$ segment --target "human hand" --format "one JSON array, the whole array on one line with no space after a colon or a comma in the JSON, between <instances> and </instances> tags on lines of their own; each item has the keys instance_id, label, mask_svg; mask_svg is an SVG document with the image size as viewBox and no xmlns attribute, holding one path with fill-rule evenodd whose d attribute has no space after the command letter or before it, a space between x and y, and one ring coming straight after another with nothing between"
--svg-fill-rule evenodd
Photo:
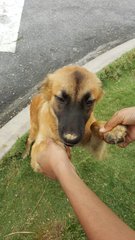
<instances>
[{"instance_id":1,"label":"human hand","mask_svg":"<svg viewBox=\"0 0 135 240\"><path fill-rule=\"evenodd\" d=\"M45 150L41 153L37 160L37 161L41 168L41 172L50 178L55 179L57 179L59 171L59 169L65 167L69 167L74 168L70 161L69 160L70 151L69 149L65 149L65 150L60 146L57 144L52 141L54 140L48 139L47 142L47 146Z\"/></svg>"},{"instance_id":2,"label":"human hand","mask_svg":"<svg viewBox=\"0 0 135 240\"><path fill-rule=\"evenodd\" d=\"M126 135L124 143L118 145L125 148L129 143L135 141L135 107L131 107L129 108L125 108L115 113L110 120L106 123L104 127L100 129L101 134L102 133L105 133L112 130L112 129L118 125L125 125L127 128L127 135Z\"/></svg>"}]
</instances>

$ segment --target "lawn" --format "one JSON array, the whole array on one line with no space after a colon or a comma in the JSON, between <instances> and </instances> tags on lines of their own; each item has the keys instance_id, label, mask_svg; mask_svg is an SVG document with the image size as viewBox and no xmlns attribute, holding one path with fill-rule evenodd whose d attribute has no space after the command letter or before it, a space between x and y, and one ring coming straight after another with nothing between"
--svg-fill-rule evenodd
<instances>
[{"instance_id":1,"label":"lawn","mask_svg":"<svg viewBox=\"0 0 135 240\"><path fill-rule=\"evenodd\" d=\"M39 174L33 172L30 166L30 158L22 160L22 152L24 151L26 135L23 138L19 139L12 149L2 160L0 166L0 239L15 240L82 240L86 239L85 235L78 222L67 199L58 183L50 180ZM107 159L103 161L98 161L91 156L84 149L76 147L72 151L72 159L78 173L88 186L93 189L100 198L128 224L135 230L135 143L132 143L125 149L118 148L117 146L108 146L108 152ZM103 98L96 107L96 118L103 120L107 120L116 111L121 108L135 105L135 50L128 54L98 74L103 82L105 93Z\"/></svg>"}]
</instances>

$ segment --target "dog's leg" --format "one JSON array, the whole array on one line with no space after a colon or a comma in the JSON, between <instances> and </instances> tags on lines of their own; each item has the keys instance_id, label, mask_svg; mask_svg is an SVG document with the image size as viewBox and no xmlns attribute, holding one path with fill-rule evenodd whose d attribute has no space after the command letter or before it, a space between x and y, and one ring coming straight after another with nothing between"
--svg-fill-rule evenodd
<instances>
[{"instance_id":1,"label":"dog's leg","mask_svg":"<svg viewBox=\"0 0 135 240\"><path fill-rule=\"evenodd\" d=\"M90 149L93 154L100 159L104 158L105 157L106 149L106 143L113 144L118 144L124 142L126 134L127 134L127 130L125 126L119 125L115 127L115 128L108 132L104 134L99 131L101 127L105 125L105 122L99 122L97 121L93 123L90 128L91 130L91 138L89 144Z\"/></svg>"},{"instance_id":2,"label":"dog's leg","mask_svg":"<svg viewBox=\"0 0 135 240\"><path fill-rule=\"evenodd\" d=\"M40 166L37 161L40 154L42 154L43 150L44 152L46 148L46 142L45 140L40 142L39 143L35 142L32 147L31 154L31 166L35 172L42 172Z\"/></svg>"},{"instance_id":3,"label":"dog's leg","mask_svg":"<svg viewBox=\"0 0 135 240\"><path fill-rule=\"evenodd\" d=\"M97 136L101 139L103 139L106 143L111 144L119 144L124 142L125 140L125 138L127 134L127 127L122 125L118 125L112 129L113 130L107 132L103 134L104 133L100 133L99 129L105 125L105 122L94 122L91 126L91 130L93 134Z\"/></svg>"},{"instance_id":4,"label":"dog's leg","mask_svg":"<svg viewBox=\"0 0 135 240\"><path fill-rule=\"evenodd\" d=\"M41 137L40 135L41 139L40 141L39 138L36 140L32 147L31 154L31 166L35 172L42 172L41 168L40 167L40 166L37 161L38 161L39 157L42 157L42 153L43 155L46 149L47 145L47 144L46 140L42 138L42 135ZM65 148L63 144L64 143L60 143L62 142L56 140L55 142L59 145L65 150ZM69 158L70 158L69 151L71 150L67 149L69 150L66 149Z\"/></svg>"},{"instance_id":5,"label":"dog's leg","mask_svg":"<svg viewBox=\"0 0 135 240\"><path fill-rule=\"evenodd\" d=\"M104 140L103 141L103 136L99 131L99 130L103 125L104 127L105 122L95 122L91 125L90 130L91 130L91 134L90 143L89 141L88 145L90 151L96 158L101 159L105 158L106 154L106 144Z\"/></svg>"},{"instance_id":6,"label":"dog's leg","mask_svg":"<svg viewBox=\"0 0 135 240\"><path fill-rule=\"evenodd\" d=\"M38 113L40 108L44 101L44 98L42 94L37 94L39 95L34 96L31 102L30 107L30 130L28 138L26 144L26 149L23 155L23 159L24 158L29 155L32 143L34 142L37 136L39 128L38 117Z\"/></svg>"},{"instance_id":7,"label":"dog's leg","mask_svg":"<svg viewBox=\"0 0 135 240\"><path fill-rule=\"evenodd\" d=\"M37 135L37 130L38 132L37 127L38 126L33 127L35 126L31 126L31 127L28 138L26 144L26 149L23 155L23 158L26 158L30 153L31 146L32 144L35 140Z\"/></svg>"}]
</instances>

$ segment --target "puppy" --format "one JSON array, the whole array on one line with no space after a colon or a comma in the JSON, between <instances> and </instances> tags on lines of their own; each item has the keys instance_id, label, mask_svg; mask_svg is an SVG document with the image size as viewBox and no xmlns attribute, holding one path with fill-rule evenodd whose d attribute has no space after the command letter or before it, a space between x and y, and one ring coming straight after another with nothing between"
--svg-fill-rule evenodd
<instances>
[{"instance_id":1,"label":"puppy","mask_svg":"<svg viewBox=\"0 0 135 240\"><path fill-rule=\"evenodd\" d=\"M65 146L72 147L77 144L80 144L87 148L99 158L103 157L105 150L105 141L109 143L118 143L123 142L126 134L126 128L122 126L118 126L112 131L102 136L99 131L100 127L105 124L96 120L93 113L95 104L103 96L102 83L95 74L90 72L83 67L77 66L66 66L47 76L42 84L38 94L33 97L30 107L30 116L31 126L29 136L27 142L26 153L25 155L29 153L31 144L34 142L31 152L31 165L35 172L40 172L40 167L37 161L38 157L46 147L46 140L48 137L53 139L58 144L64 148Z\"/></svg>"}]
</instances>

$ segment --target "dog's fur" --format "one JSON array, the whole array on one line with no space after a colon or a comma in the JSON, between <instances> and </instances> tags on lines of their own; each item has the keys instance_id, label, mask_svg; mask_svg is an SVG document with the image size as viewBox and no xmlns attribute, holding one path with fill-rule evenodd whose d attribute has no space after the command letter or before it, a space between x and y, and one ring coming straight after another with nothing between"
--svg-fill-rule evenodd
<instances>
[{"instance_id":1,"label":"dog's fur","mask_svg":"<svg viewBox=\"0 0 135 240\"><path fill-rule=\"evenodd\" d=\"M94 116L93 109L96 102L100 99L103 94L102 86L101 82L95 74L88 71L84 68L79 66L66 66L56 71L52 74L48 75L43 82L38 94L34 96L31 103L30 110L31 127L29 135L27 142L27 153L29 152L31 144L34 142L31 152L31 165L34 170L40 172L40 167L37 161L38 157L46 147L46 140L48 137L53 139L56 143L64 147L65 144L69 146L77 143L81 144L86 147L92 152L99 158L101 158L105 151L105 143L102 136L99 132L99 128L101 127L103 123L96 120Z\"/></svg>"}]
</instances>

